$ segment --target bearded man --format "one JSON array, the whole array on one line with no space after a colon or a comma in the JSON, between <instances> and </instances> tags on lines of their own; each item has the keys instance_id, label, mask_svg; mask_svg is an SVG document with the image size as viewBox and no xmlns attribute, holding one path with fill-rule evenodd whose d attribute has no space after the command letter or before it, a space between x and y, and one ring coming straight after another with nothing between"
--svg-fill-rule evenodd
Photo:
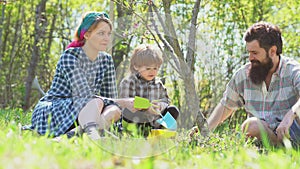
<instances>
[{"instance_id":1,"label":"bearded man","mask_svg":"<svg viewBox=\"0 0 300 169\"><path fill-rule=\"evenodd\" d=\"M263 135L266 135L271 145L282 145L284 137L290 139L293 145L300 145L300 125L299 121L300 109L300 103L299 99L300 95L300 64L294 60L281 56L282 52L282 42L281 31L277 26L264 22L258 22L251 26L246 32L244 38L250 62L240 68L233 76L227 85L223 97L208 119L208 126L210 130L213 130L239 108L243 107L249 116L243 123L241 127L246 136L251 137L255 137L260 141Z\"/></svg>"}]
</instances>

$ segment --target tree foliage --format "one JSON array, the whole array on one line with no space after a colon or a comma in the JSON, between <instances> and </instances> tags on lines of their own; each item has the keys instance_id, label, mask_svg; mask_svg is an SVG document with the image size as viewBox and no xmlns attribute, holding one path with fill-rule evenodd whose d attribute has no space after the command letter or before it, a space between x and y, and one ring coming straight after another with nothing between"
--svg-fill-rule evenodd
<instances>
[{"instance_id":1,"label":"tree foliage","mask_svg":"<svg viewBox=\"0 0 300 169\"><path fill-rule=\"evenodd\" d=\"M221 98L226 84L236 70L243 64L247 62L247 56L243 39L243 34L246 29L255 22L263 20L276 24L282 29L284 41L283 54L297 59L300 53L298 46L300 42L300 17L298 13L300 6L298 1L289 0L285 1L273 0L213 0L192 1L188 0L166 0L154 1L151 9L150 5L151 1L137 0L94 1L90 0L83 1L75 0L70 1L50 0L32 0L28 1L9 0L0 2L1 15L0 24L0 108L11 108L22 107L26 110L30 110L41 96L37 91L31 90L32 80L36 76L44 90L49 90L57 61L61 53L72 39L76 27L80 20L82 14L87 11L107 11L111 16L114 23L114 33L112 47L110 51L114 59L117 70L118 83L126 74L131 51L137 44L143 43L158 44L165 53L164 58L165 62L160 73L167 87L173 103L179 107L186 118L199 110L207 116ZM162 37L171 46L176 58L172 58L170 52L163 42ZM161 39L154 29L154 24L157 24ZM195 16L193 12L198 2L199 7ZM184 73L185 65L188 71ZM193 47L192 39L196 43ZM237 118L244 118L244 116L237 116Z\"/></svg>"}]
</instances>

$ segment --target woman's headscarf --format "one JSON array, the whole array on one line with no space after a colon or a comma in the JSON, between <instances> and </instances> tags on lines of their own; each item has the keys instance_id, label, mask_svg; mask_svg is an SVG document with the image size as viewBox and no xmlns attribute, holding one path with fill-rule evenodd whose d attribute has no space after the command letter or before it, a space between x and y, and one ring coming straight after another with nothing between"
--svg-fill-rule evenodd
<instances>
[{"instance_id":1,"label":"woman's headscarf","mask_svg":"<svg viewBox=\"0 0 300 169\"><path fill-rule=\"evenodd\" d=\"M99 17L104 17L108 19L109 19L109 16L104 12L91 12L87 14L86 14L82 21L77 30L76 37L76 39L70 43L67 47L67 49L71 47L79 47L83 46L85 42L84 37L84 35L95 22Z\"/></svg>"}]
</instances>

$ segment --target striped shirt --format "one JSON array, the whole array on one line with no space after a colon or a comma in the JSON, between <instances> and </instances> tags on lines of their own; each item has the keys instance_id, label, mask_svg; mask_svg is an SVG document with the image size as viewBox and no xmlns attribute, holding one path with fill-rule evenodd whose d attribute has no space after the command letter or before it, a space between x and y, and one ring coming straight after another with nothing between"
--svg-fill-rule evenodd
<instances>
[{"instance_id":1,"label":"striped shirt","mask_svg":"<svg viewBox=\"0 0 300 169\"><path fill-rule=\"evenodd\" d=\"M89 101L97 96L101 96L111 98L117 98L117 93L114 64L111 56L105 53L99 53L95 61L91 61L84 52L81 47L76 48L69 48L62 54L58 62L50 90L46 94L45 96L41 98L37 105L36 105L32 115L32 129L36 129L39 134L44 135L47 131L51 135L58 136L65 133L75 121L80 111L86 104Z\"/></svg>"},{"instance_id":2,"label":"striped shirt","mask_svg":"<svg viewBox=\"0 0 300 169\"><path fill-rule=\"evenodd\" d=\"M235 110L240 107L244 107L247 113L258 118L266 121L269 125L271 129L275 129L279 124L282 120L285 114L291 109L294 104L298 101L300 93L300 64L294 60L282 57L281 57L278 69L273 73L269 87L268 91L264 82L259 85L252 83L248 75L251 63L245 65L237 71L227 85L221 101L221 104L230 109Z\"/></svg>"}]
</instances>

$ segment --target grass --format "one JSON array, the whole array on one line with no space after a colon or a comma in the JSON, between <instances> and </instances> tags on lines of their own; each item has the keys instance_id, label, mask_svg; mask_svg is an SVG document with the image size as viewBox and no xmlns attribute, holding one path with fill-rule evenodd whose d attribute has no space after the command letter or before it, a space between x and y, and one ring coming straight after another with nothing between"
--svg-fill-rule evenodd
<instances>
[{"instance_id":1,"label":"grass","mask_svg":"<svg viewBox=\"0 0 300 169\"><path fill-rule=\"evenodd\" d=\"M30 114L25 114L20 110L0 110L0 168L7 169L12 169L16 168L29 169L41 168L46 169L69 169L120 168L141 168L146 169L157 168L172 169L181 168L234 169L262 169L266 168L279 169L296 169L300 168L300 152L290 148L277 148L259 149L253 144L251 140L245 141L244 136L237 130L224 129L222 132L213 133L209 137L205 138L198 137L192 141L186 136L186 132L179 132L175 139L151 139L147 140L139 138L126 138L120 141L109 138L104 139L98 142L92 141L85 136L68 139L64 137L58 142L46 137L38 136L32 132L28 131L22 131L18 128L20 124L30 124Z\"/></svg>"}]
</instances>

